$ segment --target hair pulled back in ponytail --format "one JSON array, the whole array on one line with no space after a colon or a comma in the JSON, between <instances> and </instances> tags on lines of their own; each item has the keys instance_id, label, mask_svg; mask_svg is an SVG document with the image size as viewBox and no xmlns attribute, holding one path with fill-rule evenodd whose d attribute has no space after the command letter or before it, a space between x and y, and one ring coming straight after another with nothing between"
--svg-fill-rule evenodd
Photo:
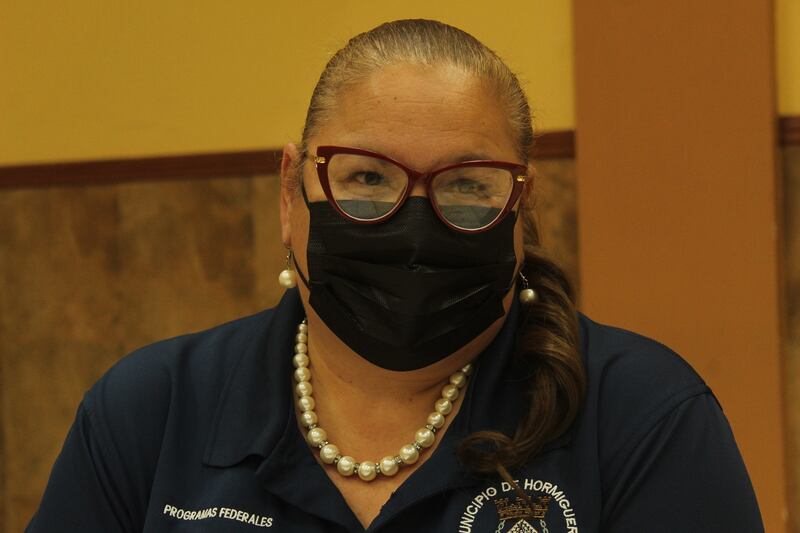
<instances>
[{"instance_id":1,"label":"hair pulled back in ponytail","mask_svg":"<svg viewBox=\"0 0 800 533\"><path fill-rule=\"evenodd\" d=\"M531 213L525 210L526 242L523 272L538 295L536 302L522 310L515 354L531 371L526 387L530 407L513 436L495 432L477 432L467 437L459 446L458 453L465 466L477 474L497 474L511 482L509 471L531 459L550 441L562 434L572 424L582 402L586 381L578 346L578 330L574 296L565 275L541 250L538 231ZM521 160L527 162L534 140L530 110L527 99L517 78L497 55L468 33L440 22L428 20L400 20L386 23L354 37L330 59L313 92L302 136L301 153L305 154L309 139L315 135L335 107L337 98L341 91L368 78L371 74L386 66L406 63L430 66L454 66L471 74L493 91L505 112L516 138L518 154Z\"/></svg>"}]
</instances>

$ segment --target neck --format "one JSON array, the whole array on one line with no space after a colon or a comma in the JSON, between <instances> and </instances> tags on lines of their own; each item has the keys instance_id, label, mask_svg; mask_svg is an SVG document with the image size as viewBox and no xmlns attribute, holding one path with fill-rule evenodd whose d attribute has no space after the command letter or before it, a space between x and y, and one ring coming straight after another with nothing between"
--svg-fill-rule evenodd
<instances>
[{"instance_id":1,"label":"neck","mask_svg":"<svg viewBox=\"0 0 800 533\"><path fill-rule=\"evenodd\" d=\"M384 455L396 453L399 447L412 441L415 431L423 426L450 375L475 359L494 338L504 323L505 316L498 320L472 341L454 353L433 364L418 370L400 372L383 369L370 363L353 351L334 334L306 303L308 323L308 353L313 374L314 399L321 426L325 427L333 441L349 454L366 459L378 460ZM454 410L448 418L452 419L462 404L460 397L454 404Z\"/></svg>"}]
</instances>

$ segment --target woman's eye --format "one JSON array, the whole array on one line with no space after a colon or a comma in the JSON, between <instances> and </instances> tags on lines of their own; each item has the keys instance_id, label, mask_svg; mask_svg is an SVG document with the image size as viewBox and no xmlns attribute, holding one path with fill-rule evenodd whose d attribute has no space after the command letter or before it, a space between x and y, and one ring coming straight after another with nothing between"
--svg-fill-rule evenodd
<instances>
[{"instance_id":1,"label":"woman's eye","mask_svg":"<svg viewBox=\"0 0 800 533\"><path fill-rule=\"evenodd\" d=\"M466 193L474 193L479 191L483 189L482 185L478 183L471 181L461 180L457 185L459 192Z\"/></svg>"},{"instance_id":2,"label":"woman's eye","mask_svg":"<svg viewBox=\"0 0 800 533\"><path fill-rule=\"evenodd\" d=\"M355 175L355 180L362 184L370 186L374 186L382 184L386 179L380 174L376 172L363 172Z\"/></svg>"},{"instance_id":3,"label":"woman's eye","mask_svg":"<svg viewBox=\"0 0 800 533\"><path fill-rule=\"evenodd\" d=\"M450 184L450 189L460 194L485 195L487 192L486 184L476 180L470 179L463 178L452 181Z\"/></svg>"}]
</instances>

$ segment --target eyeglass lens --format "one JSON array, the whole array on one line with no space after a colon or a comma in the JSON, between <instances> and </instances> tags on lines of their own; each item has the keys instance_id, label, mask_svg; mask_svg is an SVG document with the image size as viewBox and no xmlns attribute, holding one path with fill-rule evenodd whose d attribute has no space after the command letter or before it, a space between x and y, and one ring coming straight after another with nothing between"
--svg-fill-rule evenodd
<instances>
[{"instance_id":1,"label":"eyeglass lens","mask_svg":"<svg viewBox=\"0 0 800 533\"><path fill-rule=\"evenodd\" d=\"M389 213L404 196L409 180L405 170L390 162L370 156L350 154L336 154L328 161L328 180L333 198L341 210L349 216L364 221L375 220ZM489 225L498 217L509 200L513 187L513 176L509 170L489 167L469 166L455 168L435 175L431 184L432 198L442 216L452 225L464 229L479 229Z\"/></svg>"}]
</instances>

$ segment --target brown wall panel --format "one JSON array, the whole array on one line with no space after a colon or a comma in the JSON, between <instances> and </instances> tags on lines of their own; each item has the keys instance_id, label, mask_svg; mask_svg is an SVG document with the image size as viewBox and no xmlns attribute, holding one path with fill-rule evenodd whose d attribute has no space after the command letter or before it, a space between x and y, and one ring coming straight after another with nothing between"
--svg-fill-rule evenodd
<instances>
[{"instance_id":1,"label":"brown wall panel","mask_svg":"<svg viewBox=\"0 0 800 533\"><path fill-rule=\"evenodd\" d=\"M580 291L578 271L577 217L576 208L576 187L575 162L571 159L555 159L536 161L535 195L533 205L534 217L539 228L542 244L547 252L563 269L578 295Z\"/></svg>"},{"instance_id":2,"label":"brown wall panel","mask_svg":"<svg viewBox=\"0 0 800 533\"><path fill-rule=\"evenodd\" d=\"M3 423L5 434L5 531L21 531L37 505L50 469L84 391L119 357L139 346L158 339L201 329L259 310L276 302L281 291L275 279L286 259L279 237L277 204L278 178L261 177L89 187L0 191L0 295L0 336L3 340Z\"/></svg>"},{"instance_id":3,"label":"brown wall panel","mask_svg":"<svg viewBox=\"0 0 800 533\"><path fill-rule=\"evenodd\" d=\"M588 315L650 335L679 351L700 372L718 396L732 425L758 495L767 531L785 531L786 493L782 399L781 293L776 164L772 4L761 0L685 2L620 2L616 0L575 0L578 211L582 303Z\"/></svg>"},{"instance_id":4,"label":"brown wall panel","mask_svg":"<svg viewBox=\"0 0 800 533\"><path fill-rule=\"evenodd\" d=\"M7 410L4 391L4 373L5 351L0 343L0 532L5 531L4 526L6 524L5 511L7 507L7 493L5 487L5 467L6 463L5 448L5 414ZM3 281L0 277L0 302L2 302L3 290Z\"/></svg>"},{"instance_id":5,"label":"brown wall panel","mask_svg":"<svg viewBox=\"0 0 800 533\"><path fill-rule=\"evenodd\" d=\"M789 489L789 509L800 509L800 146L789 146L784 149L782 154L784 183L785 239L786 252L785 259L787 310L788 316L786 332L786 361L784 367L784 381L786 389L786 408L787 446ZM790 513L791 531L800 533L800 513Z\"/></svg>"}]
</instances>

